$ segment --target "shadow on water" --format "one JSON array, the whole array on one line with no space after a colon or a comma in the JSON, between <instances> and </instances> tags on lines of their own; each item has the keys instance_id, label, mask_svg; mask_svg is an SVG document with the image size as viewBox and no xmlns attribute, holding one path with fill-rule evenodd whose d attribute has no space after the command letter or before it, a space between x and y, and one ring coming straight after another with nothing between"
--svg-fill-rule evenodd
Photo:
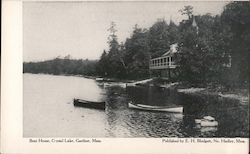
<instances>
[{"instance_id":1,"label":"shadow on water","mask_svg":"<svg viewBox=\"0 0 250 154\"><path fill-rule=\"evenodd\" d=\"M245 137L249 137L249 116L248 107L245 107L235 100L228 99L222 98L216 95L192 94L179 94L184 110L183 124L181 126L182 131L185 137L191 137ZM207 127L197 128L197 125L195 123L195 119L200 119L205 116L210 116L214 117L219 124L216 128Z\"/></svg>"},{"instance_id":2,"label":"shadow on water","mask_svg":"<svg viewBox=\"0 0 250 154\"><path fill-rule=\"evenodd\" d=\"M152 112L136 110L128 108L128 102L134 99L141 100L139 99L145 99L145 96L149 95L147 89L141 92L137 91L139 92L129 91L132 89L126 88L128 89L123 89L119 87L108 87L107 90L107 104L106 108L107 120L107 126L106 130L107 132L107 136L112 137L182 137L182 134L178 130L180 124L182 120L182 114L166 114L162 112ZM152 103L160 103L159 100L154 99L154 95L148 96L153 100L157 100L153 102L149 99L147 103L152 105ZM132 96L130 92L131 92L138 96ZM144 100L139 101L143 104ZM139 90L144 90L140 88ZM133 90L137 90L136 88Z\"/></svg>"},{"instance_id":3,"label":"shadow on water","mask_svg":"<svg viewBox=\"0 0 250 154\"><path fill-rule=\"evenodd\" d=\"M128 137L248 137L248 109L241 106L235 101L218 98L217 96L195 95L189 95L178 93L174 90L165 89L160 87L149 87L137 86L135 87L129 87L125 88L115 87L111 87L107 88L107 106L106 113L108 117L107 121L109 136ZM183 114L177 114L162 112L151 112L131 109L127 107L129 101L139 104L163 106L175 107L176 106L183 106L184 110ZM219 124L218 127L198 127L194 119L201 119L202 117L210 115L214 117Z\"/></svg>"},{"instance_id":4,"label":"shadow on water","mask_svg":"<svg viewBox=\"0 0 250 154\"><path fill-rule=\"evenodd\" d=\"M180 100L177 93L176 92L172 90L159 87L151 86L143 87L145 86L139 86L135 87L127 87L126 91L128 95L128 96L134 103L139 104L151 105L160 106L168 106L170 107L175 106L179 106L180 104Z\"/></svg>"},{"instance_id":5,"label":"shadow on water","mask_svg":"<svg viewBox=\"0 0 250 154\"><path fill-rule=\"evenodd\" d=\"M248 137L249 123L249 115L248 106L239 105L239 103L228 99L224 99L215 96L201 95L186 95L177 93L175 90L170 90L158 87L146 87L138 86L125 88L124 83L110 83L96 82L95 80L78 77L44 75L24 74L24 86L23 91L24 97L23 106L23 136L26 137L214 137ZM166 106L184 106L184 112L180 114L176 114L163 112L152 112L132 109L127 107L129 100L139 104ZM94 109L75 107L72 102L73 98L78 98L91 101L106 101L106 109L101 111ZM193 120L207 115L212 116L218 121L219 125L215 128L198 128Z\"/></svg>"}]
</instances>

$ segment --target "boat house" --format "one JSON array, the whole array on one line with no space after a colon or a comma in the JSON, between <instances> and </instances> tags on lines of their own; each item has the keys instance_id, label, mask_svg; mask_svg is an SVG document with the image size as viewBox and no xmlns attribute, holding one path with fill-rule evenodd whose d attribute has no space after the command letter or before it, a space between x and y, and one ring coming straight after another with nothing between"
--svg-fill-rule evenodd
<instances>
[{"instance_id":1,"label":"boat house","mask_svg":"<svg viewBox=\"0 0 250 154\"><path fill-rule=\"evenodd\" d=\"M176 68L176 66L174 62L174 58L173 57L174 55L177 51L176 46L177 48L177 44L173 44L170 46L170 50L165 53L161 56L150 60L149 70L150 69L161 69Z\"/></svg>"},{"instance_id":2,"label":"boat house","mask_svg":"<svg viewBox=\"0 0 250 154\"><path fill-rule=\"evenodd\" d=\"M175 67L176 69L176 63L175 65L174 56L176 52L177 54L177 50L178 44L176 43L171 45L170 44L170 49L165 53L161 56L156 58L150 59L149 66L149 68L150 76L165 77L170 79L171 77L172 76L176 74ZM195 19L194 15L192 18L192 22L191 26L195 28L197 36L199 30L198 26L195 20Z\"/></svg>"},{"instance_id":3,"label":"boat house","mask_svg":"<svg viewBox=\"0 0 250 154\"><path fill-rule=\"evenodd\" d=\"M165 53L161 56L156 58L150 59L149 66L149 70L150 76L164 77L170 79L172 75L173 76L176 75L177 72L175 71L177 66L175 63L174 56L178 51L177 49L178 45L177 43L170 45L170 49ZM192 22L191 26L195 29L197 36L199 32L199 28L197 24L194 15L192 18ZM230 68L231 66L231 57L229 54L228 58L228 62L224 64L224 67Z\"/></svg>"},{"instance_id":4,"label":"boat house","mask_svg":"<svg viewBox=\"0 0 250 154\"><path fill-rule=\"evenodd\" d=\"M177 43L170 45L170 49L165 53L161 56L156 58L150 59L149 68L151 76L152 74L156 74L158 76L164 77L168 77L170 78L173 73L173 69L177 68L176 67L176 65L174 61L174 54L177 53Z\"/></svg>"}]
</instances>

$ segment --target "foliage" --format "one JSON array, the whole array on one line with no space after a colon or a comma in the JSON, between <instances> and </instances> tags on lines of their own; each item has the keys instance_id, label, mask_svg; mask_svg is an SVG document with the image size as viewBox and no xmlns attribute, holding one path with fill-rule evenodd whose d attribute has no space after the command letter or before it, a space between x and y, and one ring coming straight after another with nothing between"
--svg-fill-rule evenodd
<instances>
[{"instance_id":1,"label":"foliage","mask_svg":"<svg viewBox=\"0 0 250 154\"><path fill-rule=\"evenodd\" d=\"M147 78L149 75L149 61L150 57L155 57L160 56L168 50L170 45L175 42L179 39L178 30L178 26L171 21L169 25L163 20L158 20L149 30L141 28L140 29L136 23L131 37L126 39L125 43L118 44L116 34L115 25L112 21L109 31L110 31L110 35L108 39L109 47L110 48L108 52L103 53L99 61L98 66L99 70L98 71L100 75L104 76L122 78L136 79L141 78Z\"/></svg>"},{"instance_id":2,"label":"foliage","mask_svg":"<svg viewBox=\"0 0 250 154\"><path fill-rule=\"evenodd\" d=\"M181 32L181 38L179 44L179 52L177 56L180 74L180 79L188 81L192 83L199 83L220 82L222 73L227 69L224 65L228 63L228 54L229 56L228 49L229 44L227 41L228 35L225 31L223 27L219 16L214 17L209 14L200 16L196 16L195 19L199 26L198 33L197 32L197 28L191 25L193 19L188 19L188 21L183 21L180 26Z\"/></svg>"},{"instance_id":3,"label":"foliage","mask_svg":"<svg viewBox=\"0 0 250 154\"><path fill-rule=\"evenodd\" d=\"M131 37L132 38L128 38L125 43L125 53L126 51L124 58L125 58L125 62L127 66L127 77L130 78L143 78L148 77L149 73L148 75L149 60L150 58L148 40L148 31L145 29L138 28L138 27L139 26L135 25L133 33Z\"/></svg>"},{"instance_id":4,"label":"foliage","mask_svg":"<svg viewBox=\"0 0 250 154\"><path fill-rule=\"evenodd\" d=\"M249 0L244 2L232 2L225 6L224 11L223 11L221 16L223 24L228 26L228 31L232 36L230 40L229 39L230 49L230 53L232 57L232 68L230 74L231 74L228 82L236 83L240 83L244 85L248 85L246 84L249 83L249 74L250 70L249 61L250 43L249 45L250 39L250 4Z\"/></svg>"},{"instance_id":5,"label":"foliage","mask_svg":"<svg viewBox=\"0 0 250 154\"><path fill-rule=\"evenodd\" d=\"M126 71L124 64L123 55L124 50L123 49L123 45L119 45L117 38L116 31L116 24L113 22L111 22L111 25L109 29L107 30L111 33L110 34L108 38L109 50L107 53L105 50L99 60L97 68L98 68L98 73L103 76L120 78L126 75L125 73Z\"/></svg>"},{"instance_id":6,"label":"foliage","mask_svg":"<svg viewBox=\"0 0 250 154\"><path fill-rule=\"evenodd\" d=\"M59 74L74 75L96 75L96 65L97 61L84 60L80 59L76 60L77 59L70 59L66 57L64 58L56 58L52 60L50 60L39 62L24 62L23 67L23 72L26 73L41 73L59 75Z\"/></svg>"},{"instance_id":7,"label":"foliage","mask_svg":"<svg viewBox=\"0 0 250 154\"><path fill-rule=\"evenodd\" d=\"M178 28L171 20L169 25L168 25L165 20L159 20L149 28L149 44L151 56L153 58L158 57L167 52L171 44L175 43L177 42L179 37L178 34Z\"/></svg>"},{"instance_id":8,"label":"foliage","mask_svg":"<svg viewBox=\"0 0 250 154\"><path fill-rule=\"evenodd\" d=\"M97 65L96 69L97 67L97 71L100 75L105 76L107 75L107 67L109 63L108 61L107 52L104 50L101 56L99 61L98 61Z\"/></svg>"},{"instance_id":9,"label":"foliage","mask_svg":"<svg viewBox=\"0 0 250 154\"><path fill-rule=\"evenodd\" d=\"M199 28L196 28L192 26L192 11L190 6L188 12L185 8L181 14L188 15L188 19L181 22L179 27L181 34L181 38L179 42L179 53L177 56L179 67L179 76L181 80L185 80L192 83L207 83L214 82L232 86L234 84L239 84L243 85L249 82L249 58L250 44L249 46L250 38L250 2L230 2L225 8L221 16L212 16L209 14L196 16L195 18ZM225 67L229 62L231 56L232 60L231 68ZM199 33L194 33L197 29Z\"/></svg>"},{"instance_id":10,"label":"foliage","mask_svg":"<svg viewBox=\"0 0 250 154\"><path fill-rule=\"evenodd\" d=\"M154 58L159 56L168 51L171 44L178 43L178 52L175 57L178 68L178 80L185 81L191 83L209 83L213 82L226 84L231 83L242 83L249 82L249 78L250 24L250 2L230 2L225 7L221 15L212 16L211 14L193 16L193 6L186 6L180 10L181 14L188 17L177 25L171 21L169 24L164 20L158 20L148 29L140 28L136 24L130 37L126 39L125 43L119 43L116 33L116 25L113 21L108 30L110 34L108 38L109 49L103 52L98 62L85 60L72 60L69 56L63 59L59 58L42 62L38 62L24 63L24 72L60 74L72 74L99 75L105 77L123 78L130 79L147 78L149 75L149 62L150 58ZM232 58L232 67L225 67L229 62L230 55ZM194 25L194 18L196 22Z\"/></svg>"},{"instance_id":11,"label":"foliage","mask_svg":"<svg viewBox=\"0 0 250 154\"><path fill-rule=\"evenodd\" d=\"M188 6L184 6L184 8L178 11L181 12L181 15L187 15L189 20L192 18L193 12L193 7L189 5Z\"/></svg>"}]
</instances>

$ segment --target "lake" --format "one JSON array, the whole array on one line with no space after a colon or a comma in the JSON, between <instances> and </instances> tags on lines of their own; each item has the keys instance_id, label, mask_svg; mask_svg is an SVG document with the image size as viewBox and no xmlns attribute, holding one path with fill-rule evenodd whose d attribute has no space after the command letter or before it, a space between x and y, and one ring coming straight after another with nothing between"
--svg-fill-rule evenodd
<instances>
[{"instance_id":1,"label":"lake","mask_svg":"<svg viewBox=\"0 0 250 154\"><path fill-rule=\"evenodd\" d=\"M23 137L118 137L248 137L249 124L249 113L248 108L243 107L236 103L232 103L225 101L219 101L209 98L201 99L193 97L181 95L175 91L157 87L128 87L126 88L119 83L104 83L82 77L68 76L61 76L38 74L29 74L25 73L23 76ZM142 104L151 105L180 106L184 106L184 113L177 113L155 112L144 111L128 108L128 101L133 101ZM80 107L75 107L73 104L73 98L78 98L93 101L106 101L106 106L105 111ZM203 117L207 115L213 116L219 123L218 127L200 128L194 123L194 119Z\"/></svg>"}]
</instances>

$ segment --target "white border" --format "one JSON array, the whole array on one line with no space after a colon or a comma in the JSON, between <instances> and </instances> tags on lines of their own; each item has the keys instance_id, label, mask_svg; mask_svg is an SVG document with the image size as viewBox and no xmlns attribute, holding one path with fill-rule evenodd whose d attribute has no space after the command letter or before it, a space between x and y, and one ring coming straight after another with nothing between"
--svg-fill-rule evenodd
<instances>
[{"instance_id":1,"label":"white border","mask_svg":"<svg viewBox=\"0 0 250 154\"><path fill-rule=\"evenodd\" d=\"M22 76L22 1L6 1L8 0L2 2L3 6L2 15L2 49L1 82L1 153L104 153L109 154L126 153L140 153L155 154L170 153L174 154L185 153L212 153L216 154L220 153L233 154L246 154L249 150L249 139L244 138L245 144L223 143L199 143L193 144L167 143L163 143L162 139L156 138L101 138L102 143L78 143L74 144L70 143L30 143L28 138L23 138L23 127L22 88L23 81Z\"/></svg>"}]
</instances>

